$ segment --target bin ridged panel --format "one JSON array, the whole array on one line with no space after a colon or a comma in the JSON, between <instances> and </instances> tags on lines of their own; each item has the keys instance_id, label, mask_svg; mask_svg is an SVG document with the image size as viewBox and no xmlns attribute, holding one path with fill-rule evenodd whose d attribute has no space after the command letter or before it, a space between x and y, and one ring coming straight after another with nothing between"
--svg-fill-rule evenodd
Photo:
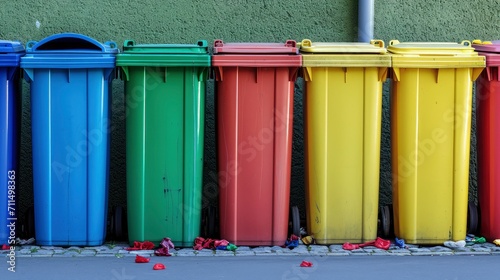
<instances>
[{"instance_id":1,"label":"bin ridged panel","mask_svg":"<svg viewBox=\"0 0 500 280\"><path fill-rule=\"evenodd\" d=\"M149 240L158 244L165 237L170 237L176 246L191 246L200 233L201 213L201 196L203 161L205 82L204 68L194 67L128 67L129 78L126 83L127 137L127 195L129 242Z\"/></svg>"},{"instance_id":2,"label":"bin ridged panel","mask_svg":"<svg viewBox=\"0 0 500 280\"><path fill-rule=\"evenodd\" d=\"M500 119L498 115L498 109L500 105L500 72L498 67L500 55L497 55L497 63L491 63L476 81L477 127L478 179L478 196L480 212L480 234L490 241L499 238L500 234L500 172L496 172L500 166L500 149L497 147L500 140ZM489 58L493 58L494 57L487 57L487 64Z\"/></svg>"},{"instance_id":3,"label":"bin ridged panel","mask_svg":"<svg viewBox=\"0 0 500 280\"><path fill-rule=\"evenodd\" d=\"M290 68L286 67L275 68L271 67L228 67L221 68L223 80L217 82L218 157L220 196L220 225L221 237L232 243L251 246L266 245L283 245L287 238L290 185L291 151L294 82L290 80Z\"/></svg>"},{"instance_id":4,"label":"bin ridged panel","mask_svg":"<svg viewBox=\"0 0 500 280\"><path fill-rule=\"evenodd\" d=\"M399 78L393 81L393 89L391 93L391 122L393 181L394 220L395 234L409 243L428 244L439 244L447 240L464 240L466 232L469 164L472 87L473 73L471 68L439 69L404 68L400 70Z\"/></svg>"},{"instance_id":5,"label":"bin ridged panel","mask_svg":"<svg viewBox=\"0 0 500 280\"><path fill-rule=\"evenodd\" d=\"M310 80L306 80L305 106L306 130L306 190L308 198L307 216L309 233L314 236L317 244L326 244L350 242L363 242L375 239L377 234L378 197L379 183L381 111L382 81L379 77L379 68L368 68L312 67L308 70Z\"/></svg>"},{"instance_id":6,"label":"bin ridged panel","mask_svg":"<svg viewBox=\"0 0 500 280\"><path fill-rule=\"evenodd\" d=\"M9 239L11 232L9 226L14 220L8 220L11 218L16 218L16 215L12 215L11 211L19 213L16 201L18 200L19 188L19 177L18 168L19 146L20 120L21 109L19 87L19 70L14 67L5 67L0 64L0 87L2 95L0 99L0 130L2 131L0 141L0 171L4 179L1 180L0 205L0 217L3 221L0 224L0 244L11 244L13 239ZM9 188L15 188L13 196L8 194ZM15 179L9 181L9 175L13 175Z\"/></svg>"},{"instance_id":7,"label":"bin ridged panel","mask_svg":"<svg viewBox=\"0 0 500 280\"><path fill-rule=\"evenodd\" d=\"M31 89L33 150L34 178L34 192L36 220L35 226L37 245L99 245L104 242L106 229L109 156L109 141L110 101L109 82L104 69L34 69ZM96 208L94 202L103 206Z\"/></svg>"}]
</instances>

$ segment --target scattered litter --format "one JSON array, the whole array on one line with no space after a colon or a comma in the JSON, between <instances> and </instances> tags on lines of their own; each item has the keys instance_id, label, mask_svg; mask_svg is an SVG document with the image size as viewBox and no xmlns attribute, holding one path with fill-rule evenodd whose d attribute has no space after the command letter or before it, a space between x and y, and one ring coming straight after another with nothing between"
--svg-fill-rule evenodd
<instances>
[{"instance_id":1,"label":"scattered litter","mask_svg":"<svg viewBox=\"0 0 500 280\"><path fill-rule=\"evenodd\" d=\"M160 248L156 249L155 252L154 252L156 256L171 256L170 252L169 254L169 249L172 249L176 247L174 245L170 238L163 238L163 239L160 243Z\"/></svg>"},{"instance_id":2,"label":"scattered litter","mask_svg":"<svg viewBox=\"0 0 500 280\"><path fill-rule=\"evenodd\" d=\"M466 243L466 241L465 240L462 240L458 241L445 241L443 245L449 248L461 248L465 247Z\"/></svg>"},{"instance_id":3,"label":"scattered litter","mask_svg":"<svg viewBox=\"0 0 500 280\"><path fill-rule=\"evenodd\" d=\"M494 244L498 246L500 246L500 239L496 239L493 241L493 245Z\"/></svg>"},{"instance_id":4,"label":"scattered litter","mask_svg":"<svg viewBox=\"0 0 500 280\"><path fill-rule=\"evenodd\" d=\"M222 239L222 240L213 239L209 238L198 237L194 240L194 244L193 248L194 250L211 249L222 250L235 251L238 247L234 244L230 243L226 240Z\"/></svg>"},{"instance_id":5,"label":"scattered litter","mask_svg":"<svg viewBox=\"0 0 500 280\"><path fill-rule=\"evenodd\" d=\"M285 247L289 247L287 248L292 249L298 246L299 244L299 237L293 234L292 234L289 239L285 242Z\"/></svg>"},{"instance_id":6,"label":"scattered litter","mask_svg":"<svg viewBox=\"0 0 500 280\"><path fill-rule=\"evenodd\" d=\"M151 250L155 247L153 242L147 241L141 242L137 241L134 241L133 243L133 247L129 247L125 249L129 251L142 250Z\"/></svg>"},{"instance_id":7,"label":"scattered litter","mask_svg":"<svg viewBox=\"0 0 500 280\"><path fill-rule=\"evenodd\" d=\"M486 239L483 237L476 237L475 235L471 234L467 234L465 241L466 241L466 245L468 246L476 244L482 244L486 242Z\"/></svg>"},{"instance_id":8,"label":"scattered litter","mask_svg":"<svg viewBox=\"0 0 500 280\"><path fill-rule=\"evenodd\" d=\"M10 250L10 246L6 244L3 244L1 248L1 250Z\"/></svg>"},{"instance_id":9,"label":"scattered litter","mask_svg":"<svg viewBox=\"0 0 500 280\"><path fill-rule=\"evenodd\" d=\"M390 246L391 242L388 240L383 239L379 237L378 236L376 240L363 243L359 244L352 244L348 242L344 243L341 247L345 250L353 250L361 248L368 246L374 246L380 249L388 250Z\"/></svg>"},{"instance_id":10,"label":"scattered litter","mask_svg":"<svg viewBox=\"0 0 500 280\"><path fill-rule=\"evenodd\" d=\"M19 245L29 245L34 243L35 242L35 238L31 237L33 238L30 238L26 240L18 238L16 238L16 244Z\"/></svg>"},{"instance_id":11,"label":"scattered litter","mask_svg":"<svg viewBox=\"0 0 500 280\"><path fill-rule=\"evenodd\" d=\"M154 263L153 270L163 270L165 269L165 265L164 265L160 263L156 263L155 265Z\"/></svg>"},{"instance_id":12,"label":"scattered litter","mask_svg":"<svg viewBox=\"0 0 500 280\"><path fill-rule=\"evenodd\" d=\"M151 258L147 258L139 255L136 255L135 262L138 263L149 263L150 259Z\"/></svg>"},{"instance_id":13,"label":"scattered litter","mask_svg":"<svg viewBox=\"0 0 500 280\"><path fill-rule=\"evenodd\" d=\"M314 265L310 262L306 261L301 261L303 262L299 265L302 267L311 267Z\"/></svg>"},{"instance_id":14,"label":"scattered litter","mask_svg":"<svg viewBox=\"0 0 500 280\"><path fill-rule=\"evenodd\" d=\"M409 247L407 246L406 245L404 239L400 239L396 237L395 240L395 245L400 248L406 249Z\"/></svg>"},{"instance_id":15,"label":"scattered litter","mask_svg":"<svg viewBox=\"0 0 500 280\"><path fill-rule=\"evenodd\" d=\"M311 236L305 236L301 238L301 242L302 241L304 245L310 245L314 243L314 238Z\"/></svg>"}]
</instances>

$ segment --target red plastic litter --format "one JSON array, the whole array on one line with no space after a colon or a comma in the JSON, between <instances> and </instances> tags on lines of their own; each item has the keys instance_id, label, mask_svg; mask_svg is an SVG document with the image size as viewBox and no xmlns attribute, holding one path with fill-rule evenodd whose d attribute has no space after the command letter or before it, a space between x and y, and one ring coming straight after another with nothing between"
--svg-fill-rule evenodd
<instances>
[{"instance_id":1,"label":"red plastic litter","mask_svg":"<svg viewBox=\"0 0 500 280\"><path fill-rule=\"evenodd\" d=\"M171 256L170 252L169 254L169 249L173 249L175 247L173 243L170 238L165 238L161 241L160 246L162 247L158 249L154 252L156 256Z\"/></svg>"},{"instance_id":2,"label":"red plastic litter","mask_svg":"<svg viewBox=\"0 0 500 280\"><path fill-rule=\"evenodd\" d=\"M310 262L306 261L301 261L303 262L299 265L302 267L311 267L314 265Z\"/></svg>"},{"instance_id":3,"label":"red plastic litter","mask_svg":"<svg viewBox=\"0 0 500 280\"><path fill-rule=\"evenodd\" d=\"M10 246L6 245L8 244L3 244L1 250L10 250Z\"/></svg>"},{"instance_id":4,"label":"red plastic litter","mask_svg":"<svg viewBox=\"0 0 500 280\"><path fill-rule=\"evenodd\" d=\"M135 262L138 263L149 263L150 259L151 258L147 258L142 256L136 255Z\"/></svg>"},{"instance_id":5,"label":"red plastic litter","mask_svg":"<svg viewBox=\"0 0 500 280\"><path fill-rule=\"evenodd\" d=\"M134 247L129 247L125 249L129 251L140 250L150 250L154 248L154 243L153 243L149 241L140 242L138 241L134 241L133 246Z\"/></svg>"},{"instance_id":6,"label":"red plastic litter","mask_svg":"<svg viewBox=\"0 0 500 280\"><path fill-rule=\"evenodd\" d=\"M352 244L348 242L344 243L341 247L345 250L353 250L368 246L374 246L380 249L388 250L391 244L390 240L386 240L379 237L378 236L376 240L363 243L359 244Z\"/></svg>"},{"instance_id":7,"label":"red plastic litter","mask_svg":"<svg viewBox=\"0 0 500 280\"><path fill-rule=\"evenodd\" d=\"M165 265L164 265L160 263L156 263L153 267L153 270L163 270L165 269Z\"/></svg>"}]
</instances>

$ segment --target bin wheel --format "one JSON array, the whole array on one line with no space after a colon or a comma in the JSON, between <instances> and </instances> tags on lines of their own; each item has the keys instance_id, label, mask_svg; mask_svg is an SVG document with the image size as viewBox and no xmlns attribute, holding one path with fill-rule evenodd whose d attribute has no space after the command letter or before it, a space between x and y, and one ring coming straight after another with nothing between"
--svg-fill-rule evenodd
<instances>
[{"instance_id":1,"label":"bin wheel","mask_svg":"<svg viewBox=\"0 0 500 280\"><path fill-rule=\"evenodd\" d=\"M391 220L390 207L388 206L385 206L381 207L381 217L382 233L384 237L389 237L391 233Z\"/></svg>"},{"instance_id":2,"label":"bin wheel","mask_svg":"<svg viewBox=\"0 0 500 280\"><path fill-rule=\"evenodd\" d=\"M24 232L25 238L29 239L27 238L35 237L35 220L34 216L35 216L34 210L34 206L32 206L28 208L25 214L25 219Z\"/></svg>"},{"instance_id":3,"label":"bin wheel","mask_svg":"<svg viewBox=\"0 0 500 280\"><path fill-rule=\"evenodd\" d=\"M113 212L112 225L112 233L116 240L125 240L125 225L124 221L125 217L124 210L122 206L116 206Z\"/></svg>"},{"instance_id":4,"label":"bin wheel","mask_svg":"<svg viewBox=\"0 0 500 280\"><path fill-rule=\"evenodd\" d=\"M468 210L467 229L467 233L471 234L475 234L477 232L478 226L478 219L479 221L478 214L478 209L476 205L472 202L469 202L468 206Z\"/></svg>"},{"instance_id":5,"label":"bin wheel","mask_svg":"<svg viewBox=\"0 0 500 280\"><path fill-rule=\"evenodd\" d=\"M301 236L300 231L300 219L299 210L297 206L292 206L291 210L292 226L292 234L293 234L299 237Z\"/></svg>"}]
</instances>

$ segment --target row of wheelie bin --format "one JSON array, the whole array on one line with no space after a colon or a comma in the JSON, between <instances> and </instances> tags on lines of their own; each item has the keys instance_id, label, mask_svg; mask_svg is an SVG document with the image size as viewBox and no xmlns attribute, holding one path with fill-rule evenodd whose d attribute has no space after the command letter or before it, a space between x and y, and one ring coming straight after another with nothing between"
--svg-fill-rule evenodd
<instances>
[{"instance_id":1,"label":"row of wheelie bin","mask_svg":"<svg viewBox=\"0 0 500 280\"><path fill-rule=\"evenodd\" d=\"M473 83L476 79L479 194L482 234L490 240L500 236L499 179L495 169L500 159L495 143L500 136L500 123L494 109L500 92L500 42L424 43L401 43L393 39L386 48L383 41L374 40L369 43L319 43L310 41L277 43L227 43L215 39L211 54L206 40L192 44L139 44L126 40L120 52L115 42L102 43L81 34L65 33L50 36L38 42L28 42L26 50L17 42L0 41L0 78L2 94L1 118L3 134L0 172L8 175L0 199L0 217L8 224L0 228L0 243L7 243L13 235L7 226L15 218L16 186L20 104L19 81L21 76L30 83L33 151L34 206L36 242L41 245L101 245L106 238L111 120L111 82L118 74L125 83L127 216L129 242L149 240L157 244L167 236L178 246L191 246L201 231L206 83L212 74L215 80L220 237L238 245L283 245L289 236L289 219L292 218L293 233L298 234L300 222L296 206L289 217L294 87L297 76L305 80L304 119L307 232L320 244L369 241L376 239L379 220L379 189L382 87L388 76L392 81L390 94L394 232L408 243L432 244L465 239L467 228L470 138L472 113Z\"/></svg>"}]
</instances>

